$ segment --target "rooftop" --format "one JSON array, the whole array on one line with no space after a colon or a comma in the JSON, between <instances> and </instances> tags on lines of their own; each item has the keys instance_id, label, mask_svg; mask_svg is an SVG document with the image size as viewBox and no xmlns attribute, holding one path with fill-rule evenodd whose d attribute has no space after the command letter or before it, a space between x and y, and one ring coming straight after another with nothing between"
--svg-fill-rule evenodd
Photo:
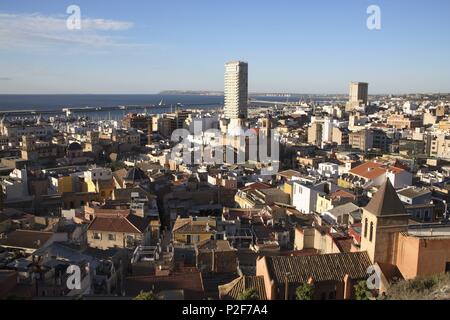
<instances>
[{"instance_id":1,"label":"rooftop","mask_svg":"<svg viewBox=\"0 0 450 320\"><path fill-rule=\"evenodd\" d=\"M278 284L285 283L286 279L290 282L294 282L299 284L307 282L311 278L315 281L342 281L346 275L355 280L367 278L367 268L372 264L366 251L363 252L328 254L324 254L304 256L283 256L263 257L266 261L269 274Z\"/></svg>"},{"instance_id":2,"label":"rooftop","mask_svg":"<svg viewBox=\"0 0 450 320\"><path fill-rule=\"evenodd\" d=\"M392 166L389 166L382 163L374 162L369 161L358 166L350 170L349 173L368 179L374 179L381 175L382 175L389 171L395 174L398 174L405 171L403 169Z\"/></svg>"},{"instance_id":3,"label":"rooftop","mask_svg":"<svg viewBox=\"0 0 450 320\"><path fill-rule=\"evenodd\" d=\"M403 215L407 214L405 207L399 198L396 191L388 178L385 183L384 183L373 197L369 203L364 209L377 216Z\"/></svg>"},{"instance_id":4,"label":"rooftop","mask_svg":"<svg viewBox=\"0 0 450 320\"><path fill-rule=\"evenodd\" d=\"M53 232L44 232L28 230L17 230L10 233L4 238L0 240L0 246L19 248L30 249L38 249L43 245L53 236Z\"/></svg>"},{"instance_id":5,"label":"rooftop","mask_svg":"<svg viewBox=\"0 0 450 320\"><path fill-rule=\"evenodd\" d=\"M120 215L112 216L96 216L89 226L88 230L99 231L120 232L139 233L143 233L149 225L150 221L148 218L144 218L131 214L125 217Z\"/></svg>"},{"instance_id":6,"label":"rooftop","mask_svg":"<svg viewBox=\"0 0 450 320\"><path fill-rule=\"evenodd\" d=\"M408 187L399 191L398 190L398 194L408 198L414 198L429 194L431 194L431 192L429 189L425 188L419 188L411 186L412 187Z\"/></svg>"},{"instance_id":7,"label":"rooftop","mask_svg":"<svg viewBox=\"0 0 450 320\"><path fill-rule=\"evenodd\" d=\"M238 300L241 293L249 289L255 289L260 300L267 300L264 281L264 276L242 276L229 283L219 286L219 295L222 300Z\"/></svg>"}]
</instances>

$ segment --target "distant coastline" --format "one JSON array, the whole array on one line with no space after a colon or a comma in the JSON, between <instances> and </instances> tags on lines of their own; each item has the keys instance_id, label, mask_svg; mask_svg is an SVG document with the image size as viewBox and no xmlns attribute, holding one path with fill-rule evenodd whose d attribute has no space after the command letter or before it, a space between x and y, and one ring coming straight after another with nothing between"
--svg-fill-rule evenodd
<instances>
[{"instance_id":1,"label":"distant coastline","mask_svg":"<svg viewBox=\"0 0 450 320\"><path fill-rule=\"evenodd\" d=\"M160 95L190 95L209 96L223 96L225 92L221 91L193 91L173 90L165 90L158 93Z\"/></svg>"}]
</instances>

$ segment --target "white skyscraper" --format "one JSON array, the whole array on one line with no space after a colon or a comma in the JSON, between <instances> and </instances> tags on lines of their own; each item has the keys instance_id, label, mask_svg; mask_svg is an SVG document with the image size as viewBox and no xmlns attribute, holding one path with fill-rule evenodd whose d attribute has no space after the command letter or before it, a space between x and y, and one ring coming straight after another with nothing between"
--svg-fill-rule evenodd
<instances>
[{"instance_id":1,"label":"white skyscraper","mask_svg":"<svg viewBox=\"0 0 450 320\"><path fill-rule=\"evenodd\" d=\"M224 96L225 102L224 113L226 118L231 119L243 119L247 118L248 96L248 65L246 62L236 61L225 64L225 73Z\"/></svg>"}]
</instances>

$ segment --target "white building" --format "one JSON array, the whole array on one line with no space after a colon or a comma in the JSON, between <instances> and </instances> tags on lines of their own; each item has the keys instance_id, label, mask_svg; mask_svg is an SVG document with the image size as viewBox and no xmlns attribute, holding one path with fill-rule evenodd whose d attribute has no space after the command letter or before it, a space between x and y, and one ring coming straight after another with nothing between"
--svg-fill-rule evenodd
<instances>
[{"instance_id":1,"label":"white building","mask_svg":"<svg viewBox=\"0 0 450 320\"><path fill-rule=\"evenodd\" d=\"M292 203L298 211L308 214L316 211L317 196L326 192L331 193L337 190L337 186L326 182L313 183L309 183L300 181L293 180L293 190Z\"/></svg>"},{"instance_id":2,"label":"white building","mask_svg":"<svg viewBox=\"0 0 450 320\"><path fill-rule=\"evenodd\" d=\"M225 104L224 111L225 117L229 119L243 119L247 118L248 110L247 112L248 104L248 65L246 62L236 61L225 64L225 74L224 97Z\"/></svg>"},{"instance_id":3,"label":"white building","mask_svg":"<svg viewBox=\"0 0 450 320\"><path fill-rule=\"evenodd\" d=\"M333 163L328 162L324 163L320 163L318 166L318 172L321 176L329 178L337 178L339 175L339 165Z\"/></svg>"},{"instance_id":4,"label":"white building","mask_svg":"<svg viewBox=\"0 0 450 320\"><path fill-rule=\"evenodd\" d=\"M84 176L85 180L96 181L107 181L112 179L112 172L110 168L94 167L89 169L89 170L84 172Z\"/></svg>"}]
</instances>

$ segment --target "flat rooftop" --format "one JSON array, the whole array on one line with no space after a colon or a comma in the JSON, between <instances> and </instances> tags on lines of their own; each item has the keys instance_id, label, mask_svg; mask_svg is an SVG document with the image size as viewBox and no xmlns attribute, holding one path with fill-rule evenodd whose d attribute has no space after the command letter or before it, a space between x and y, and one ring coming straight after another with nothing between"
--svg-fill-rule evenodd
<instances>
[{"instance_id":1,"label":"flat rooftop","mask_svg":"<svg viewBox=\"0 0 450 320\"><path fill-rule=\"evenodd\" d=\"M450 225L430 225L426 226L423 226L410 228L407 232L406 234L410 236L420 237L435 238L450 238Z\"/></svg>"}]
</instances>

